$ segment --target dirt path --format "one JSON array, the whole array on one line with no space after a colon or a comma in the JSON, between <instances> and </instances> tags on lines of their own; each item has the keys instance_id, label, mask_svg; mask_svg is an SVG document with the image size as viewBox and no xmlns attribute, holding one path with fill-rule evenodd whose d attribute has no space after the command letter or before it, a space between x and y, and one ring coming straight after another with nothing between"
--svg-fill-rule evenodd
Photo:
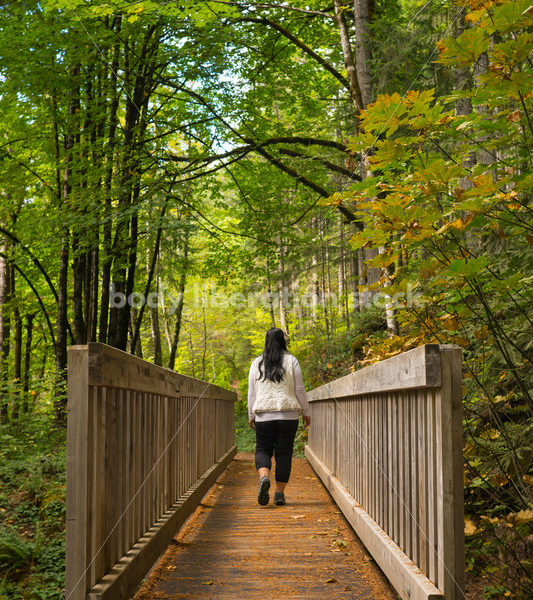
<instances>
[{"instance_id":1,"label":"dirt path","mask_svg":"<svg viewBox=\"0 0 533 600\"><path fill-rule=\"evenodd\" d=\"M214 486L197 511L173 541L135 596L133 600L164 599L213 600L217 599L310 600L348 599L353 600L396 600L397 596L349 526L306 460L295 459L290 483L286 490L287 505L280 507L270 504L264 507L257 505L257 479L252 455L239 454Z\"/></svg>"}]
</instances>

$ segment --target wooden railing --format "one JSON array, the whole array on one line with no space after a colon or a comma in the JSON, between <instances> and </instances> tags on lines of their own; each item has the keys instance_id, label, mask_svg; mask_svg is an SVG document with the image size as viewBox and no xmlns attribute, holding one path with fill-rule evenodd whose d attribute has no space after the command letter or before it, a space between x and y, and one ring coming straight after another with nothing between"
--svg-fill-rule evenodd
<instances>
[{"instance_id":1,"label":"wooden railing","mask_svg":"<svg viewBox=\"0 0 533 600\"><path fill-rule=\"evenodd\" d=\"M461 352L457 347L441 345L425 345L355 372L309 392L313 420L306 454L361 539L403 599L408 600L459 600L464 598L463 473L462 451Z\"/></svg>"},{"instance_id":2,"label":"wooden railing","mask_svg":"<svg viewBox=\"0 0 533 600\"><path fill-rule=\"evenodd\" d=\"M183 376L102 344L70 347L68 369L67 491L66 600L128 598L186 519L197 506L216 478L235 454L233 421L235 393L204 382Z\"/></svg>"}]
</instances>

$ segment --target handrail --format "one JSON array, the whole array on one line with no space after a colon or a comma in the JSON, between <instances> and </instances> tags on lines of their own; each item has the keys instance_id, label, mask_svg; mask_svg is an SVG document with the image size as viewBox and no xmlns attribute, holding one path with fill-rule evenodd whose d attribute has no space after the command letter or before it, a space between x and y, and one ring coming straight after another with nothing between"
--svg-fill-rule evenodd
<instances>
[{"instance_id":1,"label":"handrail","mask_svg":"<svg viewBox=\"0 0 533 600\"><path fill-rule=\"evenodd\" d=\"M68 368L66 600L127 598L166 547L180 526L197 506L216 478L235 454L233 427L235 393L207 383L181 375L100 343L69 348Z\"/></svg>"},{"instance_id":2,"label":"handrail","mask_svg":"<svg viewBox=\"0 0 533 600\"><path fill-rule=\"evenodd\" d=\"M311 406L312 421L306 455L361 539L404 600L432 599L459 600L464 598L463 472L462 449L461 351L457 346L425 345L373 365L311 391L308 395Z\"/></svg>"}]
</instances>

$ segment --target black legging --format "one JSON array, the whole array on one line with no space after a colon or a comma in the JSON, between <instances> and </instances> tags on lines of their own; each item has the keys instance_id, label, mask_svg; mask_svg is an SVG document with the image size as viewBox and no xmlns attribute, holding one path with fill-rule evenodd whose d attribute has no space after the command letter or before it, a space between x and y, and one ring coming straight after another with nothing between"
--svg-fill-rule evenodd
<instances>
[{"instance_id":1,"label":"black legging","mask_svg":"<svg viewBox=\"0 0 533 600\"><path fill-rule=\"evenodd\" d=\"M255 421L256 441L256 446L255 461L256 469L263 468L271 469L271 458L275 454L276 464L275 479L279 482L288 482L290 475L292 463L292 456L294 441L298 426L298 419L294 420L274 420L261 422Z\"/></svg>"}]
</instances>

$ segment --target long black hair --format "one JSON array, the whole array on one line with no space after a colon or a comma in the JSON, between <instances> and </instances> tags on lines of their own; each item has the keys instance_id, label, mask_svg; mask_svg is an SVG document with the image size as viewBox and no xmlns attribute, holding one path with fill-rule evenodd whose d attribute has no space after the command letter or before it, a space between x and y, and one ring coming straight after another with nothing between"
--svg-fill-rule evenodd
<instances>
[{"instance_id":1,"label":"long black hair","mask_svg":"<svg viewBox=\"0 0 533 600\"><path fill-rule=\"evenodd\" d=\"M266 332L265 339L265 347L258 365L260 375L259 380L264 379L268 379L274 382L280 382L283 378L285 371L283 364L283 354L287 349L284 333L281 329L273 327ZM264 367L264 374L261 368Z\"/></svg>"}]
</instances>

